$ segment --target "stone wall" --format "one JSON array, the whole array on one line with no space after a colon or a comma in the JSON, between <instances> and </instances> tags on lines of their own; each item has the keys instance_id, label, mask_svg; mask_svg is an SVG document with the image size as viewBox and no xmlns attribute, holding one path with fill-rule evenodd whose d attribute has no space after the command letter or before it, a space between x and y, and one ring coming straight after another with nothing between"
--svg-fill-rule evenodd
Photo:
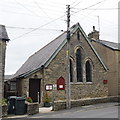
<instances>
[{"instance_id":1,"label":"stone wall","mask_svg":"<svg viewBox=\"0 0 120 120\"><path fill-rule=\"evenodd\" d=\"M39 104L37 103L28 103L27 106L27 113L28 115L32 115L38 113L39 113Z\"/></svg>"},{"instance_id":2,"label":"stone wall","mask_svg":"<svg viewBox=\"0 0 120 120\"><path fill-rule=\"evenodd\" d=\"M6 117L8 114L8 106L6 105L2 105L2 117Z\"/></svg>"},{"instance_id":3,"label":"stone wall","mask_svg":"<svg viewBox=\"0 0 120 120\"><path fill-rule=\"evenodd\" d=\"M100 103L115 102L119 102L120 97L119 99L119 97L116 97L112 96L114 97L109 97L95 98L84 99L74 100L71 101L71 108L76 107L78 107L88 105L96 104ZM59 110L66 109L66 101L55 101L54 104L54 109L52 110L56 111Z\"/></svg>"}]
</instances>

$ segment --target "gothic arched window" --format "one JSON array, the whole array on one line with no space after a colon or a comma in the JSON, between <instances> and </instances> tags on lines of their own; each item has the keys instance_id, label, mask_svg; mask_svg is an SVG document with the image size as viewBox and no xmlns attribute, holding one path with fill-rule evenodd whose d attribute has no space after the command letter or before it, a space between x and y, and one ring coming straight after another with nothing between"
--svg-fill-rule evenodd
<instances>
[{"instance_id":1,"label":"gothic arched window","mask_svg":"<svg viewBox=\"0 0 120 120\"><path fill-rule=\"evenodd\" d=\"M73 66L71 58L70 61L70 82L73 82Z\"/></svg>"},{"instance_id":2,"label":"gothic arched window","mask_svg":"<svg viewBox=\"0 0 120 120\"><path fill-rule=\"evenodd\" d=\"M86 69L86 82L92 82L92 77L91 72L92 74L90 62L88 60L85 65Z\"/></svg>"},{"instance_id":3,"label":"gothic arched window","mask_svg":"<svg viewBox=\"0 0 120 120\"><path fill-rule=\"evenodd\" d=\"M80 49L77 49L76 54L76 66L77 78L77 82L83 82L82 77L82 62L81 58L82 60L81 53Z\"/></svg>"}]
</instances>

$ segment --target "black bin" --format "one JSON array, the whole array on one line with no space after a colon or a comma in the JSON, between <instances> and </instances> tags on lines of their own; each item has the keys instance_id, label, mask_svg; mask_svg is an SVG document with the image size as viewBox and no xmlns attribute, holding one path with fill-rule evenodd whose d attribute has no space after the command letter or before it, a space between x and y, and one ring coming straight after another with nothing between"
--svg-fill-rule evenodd
<instances>
[{"instance_id":1,"label":"black bin","mask_svg":"<svg viewBox=\"0 0 120 120\"><path fill-rule=\"evenodd\" d=\"M12 96L8 97L8 114L15 114L15 108L16 96Z\"/></svg>"},{"instance_id":2,"label":"black bin","mask_svg":"<svg viewBox=\"0 0 120 120\"><path fill-rule=\"evenodd\" d=\"M25 98L21 97L16 97L15 106L15 114L17 115L21 115L25 114L26 111L25 108L26 110L25 105Z\"/></svg>"}]
</instances>

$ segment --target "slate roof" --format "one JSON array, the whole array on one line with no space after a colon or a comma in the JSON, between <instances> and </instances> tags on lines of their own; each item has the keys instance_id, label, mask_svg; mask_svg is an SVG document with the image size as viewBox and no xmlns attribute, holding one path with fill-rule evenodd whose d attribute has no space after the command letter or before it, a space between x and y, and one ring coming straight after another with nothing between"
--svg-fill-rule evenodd
<instances>
[{"instance_id":1,"label":"slate roof","mask_svg":"<svg viewBox=\"0 0 120 120\"><path fill-rule=\"evenodd\" d=\"M4 25L0 25L0 40L2 40L9 41L9 40L6 29Z\"/></svg>"},{"instance_id":2,"label":"slate roof","mask_svg":"<svg viewBox=\"0 0 120 120\"><path fill-rule=\"evenodd\" d=\"M33 73L38 71L38 70L42 69L42 66L47 67L49 64L62 48L66 43L67 42L66 37L66 32L63 33L63 34L59 36L54 40L41 49L37 52L28 58L28 59L22 66L13 76L13 78L18 78L27 76ZM75 31L79 29L82 33L88 43L93 51L96 55L99 60L102 64L106 71L107 69L107 68L105 64L103 62L100 57L97 53L88 39L85 33L81 27L79 23L78 23L74 25L73 25L70 30L71 36L72 36Z\"/></svg>"},{"instance_id":3,"label":"slate roof","mask_svg":"<svg viewBox=\"0 0 120 120\"><path fill-rule=\"evenodd\" d=\"M37 52L28 58L28 59L22 66L15 74L14 77L19 76L21 76L22 77L24 73L26 74L32 72L37 69L41 68L42 65L46 66L48 63L48 61L58 49L59 47L64 41L66 37L66 33L64 33L51 42Z\"/></svg>"},{"instance_id":4,"label":"slate roof","mask_svg":"<svg viewBox=\"0 0 120 120\"><path fill-rule=\"evenodd\" d=\"M91 40L93 41L101 44L113 50L118 50L119 52L120 48L120 43L116 43L103 40Z\"/></svg>"},{"instance_id":5,"label":"slate roof","mask_svg":"<svg viewBox=\"0 0 120 120\"><path fill-rule=\"evenodd\" d=\"M13 75L5 75L4 78L4 82L11 80L12 76Z\"/></svg>"}]
</instances>

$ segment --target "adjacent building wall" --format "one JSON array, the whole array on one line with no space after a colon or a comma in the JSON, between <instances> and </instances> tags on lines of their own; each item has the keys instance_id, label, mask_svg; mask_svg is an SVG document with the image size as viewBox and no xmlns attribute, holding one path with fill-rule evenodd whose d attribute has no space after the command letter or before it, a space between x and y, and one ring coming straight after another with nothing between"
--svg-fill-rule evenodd
<instances>
[{"instance_id":1,"label":"adjacent building wall","mask_svg":"<svg viewBox=\"0 0 120 120\"><path fill-rule=\"evenodd\" d=\"M108 67L109 70L108 71L107 77L108 83L108 95L110 96L114 96L118 95L118 81L119 79L118 78L118 74L119 72L118 68L120 67L118 67L120 63L118 58L120 53L120 51L114 50L104 46L101 44L97 43L93 41L92 43L95 48L101 57L102 59ZM120 75L119 77L120 79Z\"/></svg>"},{"instance_id":2,"label":"adjacent building wall","mask_svg":"<svg viewBox=\"0 0 120 120\"><path fill-rule=\"evenodd\" d=\"M1 100L4 96L4 79L5 65L5 57L6 45L6 41L4 40L0 40L0 98Z\"/></svg>"},{"instance_id":3,"label":"adjacent building wall","mask_svg":"<svg viewBox=\"0 0 120 120\"><path fill-rule=\"evenodd\" d=\"M5 64L5 57L6 45L6 41L10 40L9 39L7 35L7 33L4 25L0 25L0 101L4 96L4 78ZM0 118L2 114L1 106L0 107Z\"/></svg>"}]
</instances>

